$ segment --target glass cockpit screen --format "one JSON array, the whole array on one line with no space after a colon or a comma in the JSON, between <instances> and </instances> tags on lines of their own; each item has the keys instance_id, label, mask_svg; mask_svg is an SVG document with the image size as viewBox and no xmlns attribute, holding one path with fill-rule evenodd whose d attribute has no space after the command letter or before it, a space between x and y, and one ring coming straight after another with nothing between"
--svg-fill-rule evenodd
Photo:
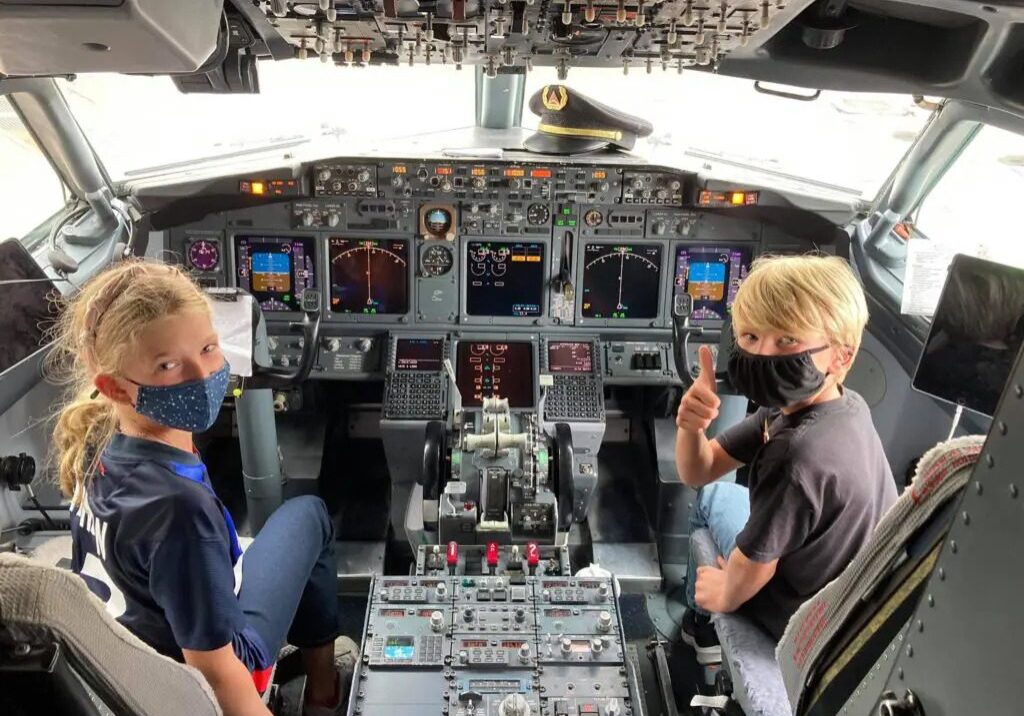
<instances>
[{"instance_id":1,"label":"glass cockpit screen","mask_svg":"<svg viewBox=\"0 0 1024 716\"><path fill-rule=\"evenodd\" d=\"M662 249L661 245L633 244L598 244L588 243L585 248L581 313L586 318L623 319L637 319L656 318L659 312L659 293Z\"/></svg>"},{"instance_id":2,"label":"glass cockpit screen","mask_svg":"<svg viewBox=\"0 0 1024 716\"><path fill-rule=\"evenodd\" d=\"M313 238L307 237L235 236L234 243L236 272L239 287L253 295L263 311L301 311L299 300L304 289L316 289L315 252Z\"/></svg>"},{"instance_id":3,"label":"glass cockpit screen","mask_svg":"<svg viewBox=\"0 0 1024 716\"><path fill-rule=\"evenodd\" d=\"M441 371L443 361L444 341L440 339L398 339L396 344L395 369L401 371Z\"/></svg>"},{"instance_id":4,"label":"glass cockpit screen","mask_svg":"<svg viewBox=\"0 0 1024 716\"><path fill-rule=\"evenodd\" d=\"M495 396L508 399L511 408L524 408L533 406L533 373L532 348L531 343L461 342L458 347L457 374L457 383L466 407L481 407L484 398Z\"/></svg>"},{"instance_id":5,"label":"glass cockpit screen","mask_svg":"<svg viewBox=\"0 0 1024 716\"><path fill-rule=\"evenodd\" d=\"M368 240L348 238L330 238L329 243L329 261L331 286L330 309L333 313L370 315L383 314L405 314L408 310L408 259L409 241L400 239L378 239Z\"/></svg>"},{"instance_id":6,"label":"glass cockpit screen","mask_svg":"<svg viewBox=\"0 0 1024 716\"><path fill-rule=\"evenodd\" d=\"M691 321L725 320L734 301L740 285L749 272L752 255L752 247L708 246L681 245L677 247L674 289L676 295L689 294L692 299Z\"/></svg>"},{"instance_id":7,"label":"glass cockpit screen","mask_svg":"<svg viewBox=\"0 0 1024 716\"><path fill-rule=\"evenodd\" d=\"M492 242L472 241L467 244L466 312L472 316L513 317L532 317L541 315L544 286L544 244L536 242Z\"/></svg>"},{"instance_id":8,"label":"glass cockpit screen","mask_svg":"<svg viewBox=\"0 0 1024 716\"><path fill-rule=\"evenodd\" d=\"M593 348L591 342L573 342L562 341L548 343L548 370L552 373L593 373Z\"/></svg>"}]
</instances>

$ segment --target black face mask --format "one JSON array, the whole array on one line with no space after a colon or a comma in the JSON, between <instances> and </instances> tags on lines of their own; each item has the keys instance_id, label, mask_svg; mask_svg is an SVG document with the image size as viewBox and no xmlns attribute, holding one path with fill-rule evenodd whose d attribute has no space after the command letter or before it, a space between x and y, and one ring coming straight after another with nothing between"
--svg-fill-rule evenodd
<instances>
[{"instance_id":1,"label":"black face mask","mask_svg":"<svg viewBox=\"0 0 1024 716\"><path fill-rule=\"evenodd\" d=\"M781 408L809 399L821 391L827 376L818 369L810 356L825 350L828 345L794 354L769 356L753 354L735 346L728 361L728 374L733 387L752 401L763 407Z\"/></svg>"}]
</instances>

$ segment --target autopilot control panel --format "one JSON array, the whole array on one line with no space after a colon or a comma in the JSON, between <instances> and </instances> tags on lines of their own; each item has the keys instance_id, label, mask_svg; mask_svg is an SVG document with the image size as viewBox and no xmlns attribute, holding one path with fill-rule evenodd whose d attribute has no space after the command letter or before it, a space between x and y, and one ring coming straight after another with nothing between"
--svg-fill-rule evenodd
<instances>
[{"instance_id":1,"label":"autopilot control panel","mask_svg":"<svg viewBox=\"0 0 1024 716\"><path fill-rule=\"evenodd\" d=\"M606 577L532 576L520 572L501 576L419 576L378 578L373 585L364 630L362 660L355 673L348 710L348 715L412 716L443 713L452 716L630 716L642 695L626 663L625 639L613 581Z\"/></svg>"}]
</instances>

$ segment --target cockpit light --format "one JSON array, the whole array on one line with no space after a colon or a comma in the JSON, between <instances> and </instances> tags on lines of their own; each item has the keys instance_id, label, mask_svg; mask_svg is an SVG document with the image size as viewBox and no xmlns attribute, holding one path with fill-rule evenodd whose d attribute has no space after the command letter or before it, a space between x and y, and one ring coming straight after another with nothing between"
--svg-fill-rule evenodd
<instances>
[{"instance_id":1,"label":"cockpit light","mask_svg":"<svg viewBox=\"0 0 1024 716\"><path fill-rule=\"evenodd\" d=\"M257 180L243 180L239 182L239 192L243 194L248 194L254 196L298 196L299 192L299 188L297 180L293 179L283 179Z\"/></svg>"},{"instance_id":2,"label":"cockpit light","mask_svg":"<svg viewBox=\"0 0 1024 716\"><path fill-rule=\"evenodd\" d=\"M698 205L708 207L727 207L748 206L757 205L759 201L759 192L753 191L712 191L706 190L700 192L698 199Z\"/></svg>"}]
</instances>

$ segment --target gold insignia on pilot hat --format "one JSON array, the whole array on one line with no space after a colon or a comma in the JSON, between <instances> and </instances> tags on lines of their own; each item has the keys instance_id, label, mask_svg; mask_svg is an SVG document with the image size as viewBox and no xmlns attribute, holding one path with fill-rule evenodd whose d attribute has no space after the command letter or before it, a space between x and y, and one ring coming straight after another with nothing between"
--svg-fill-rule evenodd
<instances>
[{"instance_id":1,"label":"gold insignia on pilot hat","mask_svg":"<svg viewBox=\"0 0 1024 716\"><path fill-rule=\"evenodd\" d=\"M568 94L566 88L562 86L554 85L556 86L546 86L543 91L542 96L543 105L547 109L553 111L560 111L565 108L568 102Z\"/></svg>"}]
</instances>

